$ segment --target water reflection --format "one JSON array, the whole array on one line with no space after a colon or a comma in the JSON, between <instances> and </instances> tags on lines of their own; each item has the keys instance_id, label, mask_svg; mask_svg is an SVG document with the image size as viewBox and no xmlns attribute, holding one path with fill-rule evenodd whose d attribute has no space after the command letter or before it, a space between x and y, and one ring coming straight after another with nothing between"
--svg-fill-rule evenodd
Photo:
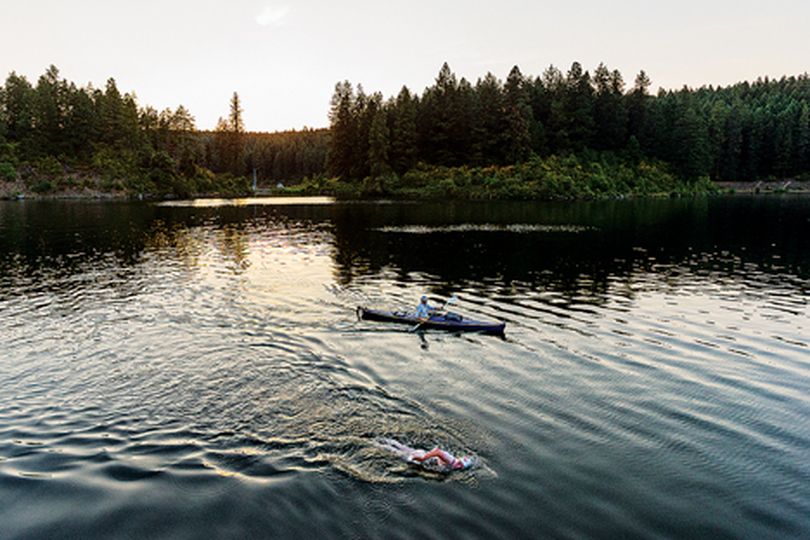
<instances>
[{"instance_id":1,"label":"water reflection","mask_svg":"<svg viewBox=\"0 0 810 540\"><path fill-rule=\"evenodd\" d=\"M390 272L403 282L427 280L437 294L488 283L497 284L503 294L527 290L558 291L568 302L603 302L609 287L619 288L632 297L634 275L659 275L661 287L676 286L684 269L711 278L745 279L753 266L770 277L774 286L793 285L806 292L810 252L807 216L808 199L784 197L595 202L573 204L491 203L413 204L392 205L356 204L264 206L159 206L144 204L48 202L7 202L0 204L0 268L7 279L48 270L68 274L80 266L110 255L125 265L139 264L144 254L169 249L191 269L199 264L208 240L193 231L209 227L217 232L211 245L239 271L250 266L251 245L274 238L287 242L329 242L336 280L345 287L356 279Z\"/></svg>"}]
</instances>

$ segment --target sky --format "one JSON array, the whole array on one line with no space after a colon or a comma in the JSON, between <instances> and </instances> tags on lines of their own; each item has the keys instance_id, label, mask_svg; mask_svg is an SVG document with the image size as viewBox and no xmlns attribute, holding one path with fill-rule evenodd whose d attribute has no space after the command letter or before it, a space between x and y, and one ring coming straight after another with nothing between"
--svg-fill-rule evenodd
<instances>
[{"instance_id":1,"label":"sky","mask_svg":"<svg viewBox=\"0 0 810 540\"><path fill-rule=\"evenodd\" d=\"M641 68L649 74L655 88L730 84L763 76L797 75L810 70L810 0L682 0L675 2L628 0L447 1L313 0L72 0L0 0L0 76L15 71L33 82L53 63L67 80L102 87L113 76L122 91L134 91L140 104L162 109L182 104L192 111L200 129L213 129L219 116L227 116L229 96L236 90L243 101L245 128L255 132L327 126L329 101L336 82L346 79L391 97L404 85L419 92L432 83L445 60L456 74L473 81L490 71L503 80L515 64L527 75L539 75L552 63L565 72L575 60L591 71L601 62L620 70L629 84Z\"/></svg>"}]
</instances>

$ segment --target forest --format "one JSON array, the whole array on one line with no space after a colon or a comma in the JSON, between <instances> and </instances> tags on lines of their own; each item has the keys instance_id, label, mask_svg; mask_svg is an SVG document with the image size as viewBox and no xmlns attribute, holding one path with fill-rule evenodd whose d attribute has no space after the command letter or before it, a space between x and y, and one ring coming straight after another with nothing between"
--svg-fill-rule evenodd
<instances>
[{"instance_id":1,"label":"forest","mask_svg":"<svg viewBox=\"0 0 810 540\"><path fill-rule=\"evenodd\" d=\"M346 81L336 84L330 110L331 137L328 169L331 176L348 179L389 178L389 184L398 185L416 170L446 178L465 176L455 169L461 167L470 171L466 176L478 177L460 187L474 190L489 178L520 176L523 183L541 179L525 171L549 169L577 183L595 180L587 174L579 180L560 170L559 163L569 163L572 170L592 168L599 177L595 194L635 189L627 183L613 186L619 163L639 181L651 176L671 175L679 186L689 186L707 180L767 180L810 176L810 80L806 74L777 80L761 79L728 87L663 90L652 96L650 78L641 70L629 90L620 72L600 64L591 75L576 61L565 74L552 65L539 76L526 76L515 66L504 82L490 73L472 83L456 76L445 62L434 83L418 96L404 86L397 96L385 100L380 93L370 94ZM564 197L570 181L555 192Z\"/></svg>"},{"instance_id":2,"label":"forest","mask_svg":"<svg viewBox=\"0 0 810 540\"><path fill-rule=\"evenodd\" d=\"M200 194L241 195L249 192L254 168L261 183L292 181L324 174L328 134L326 128L272 133L250 133L245 130L241 102L236 91L227 105L227 113L212 131L197 130L194 115L183 105L159 111L150 106L140 106L134 93L121 93L114 79L109 79L103 89L79 86L60 77L58 69L52 65L33 85L24 77L12 72L0 88L0 185L7 184L6 192L39 193L64 192L115 193L155 197Z\"/></svg>"},{"instance_id":3,"label":"forest","mask_svg":"<svg viewBox=\"0 0 810 540\"><path fill-rule=\"evenodd\" d=\"M810 80L807 74L773 80L765 78L730 86L650 92L651 80L642 70L629 88L620 72L601 64L591 73L575 61L566 73L551 65L540 76L527 76L514 66L504 82L489 72L474 83L456 76L445 62L434 82L419 95L406 87L388 99L345 81L336 85L329 110L329 128L269 133L247 132L241 102L235 91L214 131L199 130L190 111L182 105L161 111L138 103L134 93L122 93L110 78L103 89L66 81L53 65L33 84L13 71L0 88L0 184L6 193L105 192L154 197L208 194L233 195L248 193L254 171L261 187L285 184L290 192L367 196L490 198L574 198L706 190L717 180L746 181L810 177Z\"/></svg>"}]
</instances>

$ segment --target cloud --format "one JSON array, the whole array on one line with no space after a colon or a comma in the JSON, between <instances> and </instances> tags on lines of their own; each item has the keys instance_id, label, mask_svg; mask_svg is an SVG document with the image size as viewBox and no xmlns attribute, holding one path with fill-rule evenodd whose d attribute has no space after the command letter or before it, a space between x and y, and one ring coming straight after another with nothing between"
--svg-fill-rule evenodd
<instances>
[{"instance_id":1,"label":"cloud","mask_svg":"<svg viewBox=\"0 0 810 540\"><path fill-rule=\"evenodd\" d=\"M285 20L290 11L290 7L286 5L280 6L267 5L264 9L255 19L258 24L263 27L272 26L278 27L284 24L284 20Z\"/></svg>"}]
</instances>

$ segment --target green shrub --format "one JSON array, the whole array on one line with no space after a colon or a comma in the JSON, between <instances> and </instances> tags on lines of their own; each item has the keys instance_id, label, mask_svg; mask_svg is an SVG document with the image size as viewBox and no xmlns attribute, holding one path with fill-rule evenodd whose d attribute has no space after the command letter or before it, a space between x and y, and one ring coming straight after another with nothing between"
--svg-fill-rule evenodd
<instances>
[{"instance_id":1,"label":"green shrub","mask_svg":"<svg viewBox=\"0 0 810 540\"><path fill-rule=\"evenodd\" d=\"M108 148L100 148L94 155L92 161L93 168L102 176L107 179L126 177L133 168L133 164L129 162L120 153Z\"/></svg>"},{"instance_id":2,"label":"green shrub","mask_svg":"<svg viewBox=\"0 0 810 540\"><path fill-rule=\"evenodd\" d=\"M706 177L689 183L680 181L665 164L626 157L615 153L591 151L581 155L570 154L541 157L535 156L523 163L509 166L457 167L430 166L422 163L400 176L392 176L380 179L366 178L363 182L331 179L327 182L305 182L296 189L303 193L327 193L344 198L354 198L385 195L412 199L523 199L527 200L548 199L566 200L588 198L612 198L628 195L666 195L670 193L707 193L715 190L713 183Z\"/></svg>"},{"instance_id":3,"label":"green shrub","mask_svg":"<svg viewBox=\"0 0 810 540\"><path fill-rule=\"evenodd\" d=\"M16 180L17 176L17 172L14 166L8 162L4 161L0 163L0 179L7 182L12 182Z\"/></svg>"},{"instance_id":4,"label":"green shrub","mask_svg":"<svg viewBox=\"0 0 810 540\"><path fill-rule=\"evenodd\" d=\"M44 176L53 179L60 178L65 172L62 164L53 156L46 156L35 161L34 166L39 176Z\"/></svg>"},{"instance_id":5,"label":"green shrub","mask_svg":"<svg viewBox=\"0 0 810 540\"><path fill-rule=\"evenodd\" d=\"M54 186L50 180L41 180L34 184L31 189L36 193L40 193L40 194L49 192L53 190Z\"/></svg>"}]
</instances>

